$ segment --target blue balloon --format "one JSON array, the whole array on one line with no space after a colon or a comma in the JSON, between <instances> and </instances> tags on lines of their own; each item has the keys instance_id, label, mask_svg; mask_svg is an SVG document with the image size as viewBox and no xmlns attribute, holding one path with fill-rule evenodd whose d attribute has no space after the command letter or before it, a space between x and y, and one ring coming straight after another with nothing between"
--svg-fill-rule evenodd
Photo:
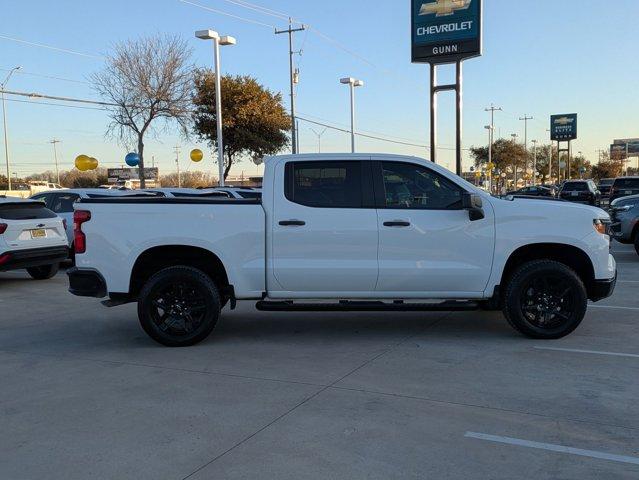
<instances>
[{"instance_id":1,"label":"blue balloon","mask_svg":"<svg viewBox=\"0 0 639 480\"><path fill-rule=\"evenodd\" d=\"M139 161L140 159L138 154L134 152L130 152L132 153L128 153L125 157L125 163L131 167L135 167L139 165Z\"/></svg>"}]
</instances>

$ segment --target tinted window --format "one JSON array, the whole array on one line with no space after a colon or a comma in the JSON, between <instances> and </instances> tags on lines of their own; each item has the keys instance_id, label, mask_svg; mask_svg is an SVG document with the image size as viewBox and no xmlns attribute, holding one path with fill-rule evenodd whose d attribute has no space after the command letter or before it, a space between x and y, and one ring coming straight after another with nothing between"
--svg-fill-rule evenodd
<instances>
[{"instance_id":1,"label":"tinted window","mask_svg":"<svg viewBox=\"0 0 639 480\"><path fill-rule=\"evenodd\" d=\"M614 187L618 189L628 188L635 189L639 188L639 179L631 178L617 178L614 183Z\"/></svg>"},{"instance_id":2,"label":"tinted window","mask_svg":"<svg viewBox=\"0 0 639 480\"><path fill-rule=\"evenodd\" d=\"M585 182L566 182L563 187L564 192L565 191L586 191L590 188L588 188L588 184Z\"/></svg>"},{"instance_id":3,"label":"tinted window","mask_svg":"<svg viewBox=\"0 0 639 480\"><path fill-rule=\"evenodd\" d=\"M285 194L287 199L293 202L312 207L331 208L362 208L362 188L361 163L356 161L346 162L333 162L294 162L287 164L285 179L286 188Z\"/></svg>"},{"instance_id":4,"label":"tinted window","mask_svg":"<svg viewBox=\"0 0 639 480\"><path fill-rule=\"evenodd\" d=\"M50 207L54 212L59 213L68 213L73 212L73 205L78 199L80 195L68 193L66 194L59 194L55 196Z\"/></svg>"},{"instance_id":5,"label":"tinted window","mask_svg":"<svg viewBox=\"0 0 639 480\"><path fill-rule=\"evenodd\" d=\"M382 167L385 201L386 208L427 209L448 209L461 208L462 189L438 174L422 166L414 164L391 162L382 162Z\"/></svg>"},{"instance_id":6,"label":"tinted window","mask_svg":"<svg viewBox=\"0 0 639 480\"><path fill-rule=\"evenodd\" d=\"M22 204L18 203L19 204L8 204L0 205L0 218L8 220L24 220L31 219L52 218L56 217L55 213L49 210L39 203L26 203Z\"/></svg>"}]
</instances>

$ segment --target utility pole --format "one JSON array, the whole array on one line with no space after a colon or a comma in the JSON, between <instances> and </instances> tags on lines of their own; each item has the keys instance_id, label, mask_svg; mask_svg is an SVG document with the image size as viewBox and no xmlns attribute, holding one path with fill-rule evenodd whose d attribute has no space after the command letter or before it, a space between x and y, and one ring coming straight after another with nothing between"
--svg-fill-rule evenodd
<instances>
[{"instance_id":1,"label":"utility pole","mask_svg":"<svg viewBox=\"0 0 639 480\"><path fill-rule=\"evenodd\" d=\"M490 111L491 115L491 121L489 131L489 163L492 163L492 149L494 141L494 129L495 131L494 122L494 111L502 111L502 107L496 107L491 102L491 106L485 109L486 112ZM491 194L492 192L492 171L491 173Z\"/></svg>"},{"instance_id":2,"label":"utility pole","mask_svg":"<svg viewBox=\"0 0 639 480\"><path fill-rule=\"evenodd\" d=\"M56 145L57 143L61 143L62 142L56 139L52 139L49 143L53 145L54 154L54 158L56 175L56 182L59 186L60 180L58 164L57 153Z\"/></svg>"},{"instance_id":3,"label":"utility pole","mask_svg":"<svg viewBox=\"0 0 639 480\"><path fill-rule=\"evenodd\" d=\"M292 27L293 23L292 18L289 17L289 27L285 30L275 30L275 35L280 34L287 33L289 38L289 57L290 79L290 91L291 113L291 135L292 153L294 154L298 153L296 116L295 105L295 85L299 80L299 70L295 69L293 55L297 53L301 53L301 51L295 52L293 49L293 33L306 30L306 26L302 25L296 29Z\"/></svg>"},{"instance_id":4,"label":"utility pole","mask_svg":"<svg viewBox=\"0 0 639 480\"><path fill-rule=\"evenodd\" d=\"M181 188L181 178L180 174L179 157L180 146L175 146L174 149L176 155L175 160L177 168L178 188Z\"/></svg>"},{"instance_id":5,"label":"utility pole","mask_svg":"<svg viewBox=\"0 0 639 480\"><path fill-rule=\"evenodd\" d=\"M311 128L309 129L317 136L318 140L318 153L321 153L321 138L323 135L327 130L327 128L324 128L321 132L317 132L315 129Z\"/></svg>"}]
</instances>

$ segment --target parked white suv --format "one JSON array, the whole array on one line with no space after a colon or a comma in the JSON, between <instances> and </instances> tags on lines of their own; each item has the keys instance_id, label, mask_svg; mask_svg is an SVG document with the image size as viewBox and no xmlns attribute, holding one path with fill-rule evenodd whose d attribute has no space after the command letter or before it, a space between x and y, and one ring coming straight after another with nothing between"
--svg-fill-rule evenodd
<instances>
[{"instance_id":1,"label":"parked white suv","mask_svg":"<svg viewBox=\"0 0 639 480\"><path fill-rule=\"evenodd\" d=\"M137 300L139 318L145 331L158 342L172 346L190 345L202 340L212 331L226 302L233 308L236 300L256 300L257 309L275 311L333 311L364 310L387 311L501 309L512 326L527 336L546 339L563 337L575 329L585 316L588 299L598 301L612 294L616 278L616 263L609 251L608 214L599 208L542 198L494 198L438 165L414 157L374 154L318 154L267 157L262 199L150 198L86 198L75 204L76 245L83 244L76 257L77 268L70 271L70 291L76 295L110 297L109 306Z\"/></svg>"},{"instance_id":2,"label":"parked white suv","mask_svg":"<svg viewBox=\"0 0 639 480\"><path fill-rule=\"evenodd\" d=\"M12 198L0 197L0 271L12 270L26 268L31 277L38 280L50 278L56 274L60 262L68 257L68 244L63 220L47 209L42 202Z\"/></svg>"}]
</instances>

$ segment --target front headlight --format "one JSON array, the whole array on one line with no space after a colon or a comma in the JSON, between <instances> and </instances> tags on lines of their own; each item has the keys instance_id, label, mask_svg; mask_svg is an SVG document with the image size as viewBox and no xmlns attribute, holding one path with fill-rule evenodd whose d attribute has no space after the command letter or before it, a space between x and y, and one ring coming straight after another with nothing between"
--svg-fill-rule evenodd
<instances>
[{"instance_id":1,"label":"front headlight","mask_svg":"<svg viewBox=\"0 0 639 480\"><path fill-rule=\"evenodd\" d=\"M595 230L599 233L603 235L607 235L607 227L610 222L606 219L602 219L598 218L593 220L593 226Z\"/></svg>"}]
</instances>

